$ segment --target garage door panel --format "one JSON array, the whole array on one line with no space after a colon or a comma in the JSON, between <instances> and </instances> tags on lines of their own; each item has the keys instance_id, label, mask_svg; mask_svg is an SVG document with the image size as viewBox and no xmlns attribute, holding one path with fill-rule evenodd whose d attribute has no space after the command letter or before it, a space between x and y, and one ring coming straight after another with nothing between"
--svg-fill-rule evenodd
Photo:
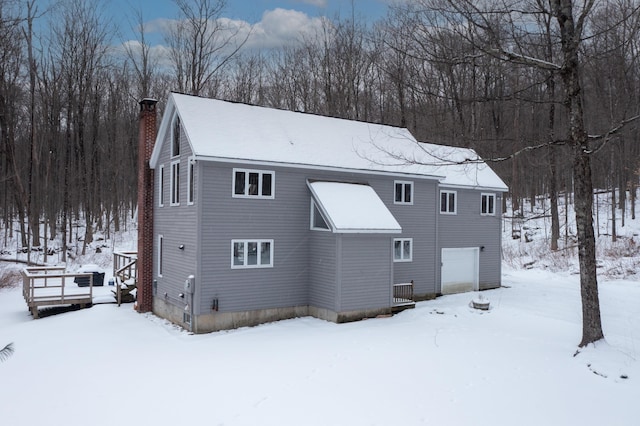
<instances>
[{"instance_id":1,"label":"garage door panel","mask_svg":"<svg viewBox=\"0 0 640 426\"><path fill-rule=\"evenodd\" d=\"M472 248L450 248L442 249L441 290L442 294L449 294L473 291L478 289L478 266L479 248L474 247Z\"/></svg>"}]
</instances>

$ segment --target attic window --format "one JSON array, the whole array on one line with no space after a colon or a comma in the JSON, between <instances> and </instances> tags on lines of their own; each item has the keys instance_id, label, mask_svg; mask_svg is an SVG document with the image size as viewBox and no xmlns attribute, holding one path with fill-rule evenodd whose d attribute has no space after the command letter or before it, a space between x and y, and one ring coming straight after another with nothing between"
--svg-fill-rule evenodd
<instances>
[{"instance_id":1,"label":"attic window","mask_svg":"<svg viewBox=\"0 0 640 426\"><path fill-rule=\"evenodd\" d=\"M173 122L172 131L172 142L171 157L175 157L180 155L180 135L181 125L179 116L176 114Z\"/></svg>"}]
</instances>

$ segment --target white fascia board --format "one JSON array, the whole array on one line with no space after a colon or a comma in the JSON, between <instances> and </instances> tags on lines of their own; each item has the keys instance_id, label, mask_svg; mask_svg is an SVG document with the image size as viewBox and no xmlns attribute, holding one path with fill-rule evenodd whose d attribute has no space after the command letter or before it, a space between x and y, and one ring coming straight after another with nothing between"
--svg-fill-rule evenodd
<instances>
[{"instance_id":1,"label":"white fascia board","mask_svg":"<svg viewBox=\"0 0 640 426\"><path fill-rule=\"evenodd\" d=\"M437 175L427 175L396 172L391 172L368 169L355 169L336 167L311 165L305 164L252 160L237 158L232 158L216 157L196 155L195 160L225 163L240 164L247 164L259 166L272 167L294 168L310 170L340 172L376 175L381 176L397 177L407 179L421 179L442 181L445 177Z\"/></svg>"}]
</instances>

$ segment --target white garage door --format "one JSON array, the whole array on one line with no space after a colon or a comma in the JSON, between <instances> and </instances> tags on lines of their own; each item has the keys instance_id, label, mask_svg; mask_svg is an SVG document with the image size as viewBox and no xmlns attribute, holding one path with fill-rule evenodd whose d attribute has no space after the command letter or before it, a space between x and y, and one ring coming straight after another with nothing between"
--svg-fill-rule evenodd
<instances>
[{"instance_id":1,"label":"white garage door","mask_svg":"<svg viewBox=\"0 0 640 426\"><path fill-rule=\"evenodd\" d=\"M475 247L469 248L442 248L441 288L442 294L448 294L465 292L478 290L479 262L479 248Z\"/></svg>"}]
</instances>

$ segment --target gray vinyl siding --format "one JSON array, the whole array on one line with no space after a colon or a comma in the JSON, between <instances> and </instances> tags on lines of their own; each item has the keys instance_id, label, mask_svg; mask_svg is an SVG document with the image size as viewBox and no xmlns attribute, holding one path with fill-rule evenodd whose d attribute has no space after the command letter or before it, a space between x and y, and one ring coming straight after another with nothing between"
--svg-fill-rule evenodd
<instances>
[{"instance_id":1,"label":"gray vinyl siding","mask_svg":"<svg viewBox=\"0 0 640 426\"><path fill-rule=\"evenodd\" d=\"M181 141L179 179L180 206L170 206L170 192L171 164L177 158L171 158L170 149L171 149L170 132L168 132L159 160L159 165L164 165L164 207L158 207L158 195L160 187L158 167L155 171L154 194L154 253L153 257L154 271L153 276L157 283L156 297L160 297L173 305L183 306L190 301L188 297L180 298L179 294L184 293L184 283L189 275L198 276L197 269L198 245L198 195L196 190L195 205L187 205L188 163L188 158L191 154L190 148L183 135ZM163 271L162 278L158 276L158 235L163 235ZM195 178L196 189L198 182L198 175L196 169ZM182 244L185 249L178 249Z\"/></svg>"},{"instance_id":2,"label":"gray vinyl siding","mask_svg":"<svg viewBox=\"0 0 640 426\"><path fill-rule=\"evenodd\" d=\"M218 298L219 312L232 312L307 305L309 284L309 194L305 179L286 169L237 164L216 163L201 161L199 167L203 181L202 195L203 203L201 226L202 250L202 288L200 306L202 314L210 313L211 299ZM275 172L274 187L275 199L232 198L233 167ZM231 242L235 239L273 239L273 268L231 268Z\"/></svg>"},{"instance_id":3,"label":"gray vinyl siding","mask_svg":"<svg viewBox=\"0 0 640 426\"><path fill-rule=\"evenodd\" d=\"M336 235L330 232L318 231L311 231L309 259L309 296L308 305L328 309L337 313L338 309L336 305L337 300L336 289L336 285L338 277L337 264L337 246Z\"/></svg>"},{"instance_id":4,"label":"gray vinyl siding","mask_svg":"<svg viewBox=\"0 0 640 426\"><path fill-rule=\"evenodd\" d=\"M340 234L336 236L340 241L340 253L342 261L340 265L340 288L338 312L391 307L391 299L393 266L391 258L391 237L387 234Z\"/></svg>"},{"instance_id":5,"label":"gray vinyl siding","mask_svg":"<svg viewBox=\"0 0 640 426\"><path fill-rule=\"evenodd\" d=\"M391 200L391 204L386 204L396 219L402 225L402 233L398 235L393 235L393 238L413 238L413 254L411 262L394 262L394 283L406 283L414 280L414 293L419 296L436 294L436 272L435 268L437 251L436 217L433 213L436 207L435 202L435 195L437 191L437 182L430 180L413 180L414 192L412 205L393 204L393 179L386 179L384 184L380 184L379 193L384 200Z\"/></svg>"},{"instance_id":6,"label":"gray vinyl siding","mask_svg":"<svg viewBox=\"0 0 640 426\"><path fill-rule=\"evenodd\" d=\"M479 289L493 288L501 285L501 241L502 193L498 192L453 188L440 188L447 190L454 190L457 194L457 211L456 215L439 214L438 221L439 246L437 256L440 265L441 248L485 247L479 252ZM495 206L496 214L491 216L481 216L481 193L496 193L496 199ZM438 268L438 290L440 290L440 268ZM441 210L438 205L437 211ZM439 190L437 198L439 201Z\"/></svg>"},{"instance_id":7,"label":"gray vinyl siding","mask_svg":"<svg viewBox=\"0 0 640 426\"><path fill-rule=\"evenodd\" d=\"M198 161L198 170L202 183L200 200L202 204L201 237L201 286L199 312L203 314L211 313L211 301L217 298L220 313L307 305L337 310L336 278L331 276L331 266L345 260L336 258L335 247L331 247L332 233L309 230L311 194L307 186L307 180L332 180L370 184L394 214L398 211L400 223L414 239L414 263L400 266L401 282L414 280L419 292L433 293L435 286L434 278L435 246L434 233L435 219L427 211L433 211L436 183L432 180L417 180L414 189L415 204L411 206L393 206L393 180L385 176L312 170L284 167L257 167L253 165ZM274 268L231 269L231 243L232 239L274 239ZM232 197L233 168L255 169L274 172L274 199L252 199ZM386 234L381 248L386 253L382 263L392 264L391 251L394 234ZM321 265L317 263L318 253L327 258L330 263ZM348 299L347 306L356 306L356 302Z\"/></svg>"}]
</instances>

